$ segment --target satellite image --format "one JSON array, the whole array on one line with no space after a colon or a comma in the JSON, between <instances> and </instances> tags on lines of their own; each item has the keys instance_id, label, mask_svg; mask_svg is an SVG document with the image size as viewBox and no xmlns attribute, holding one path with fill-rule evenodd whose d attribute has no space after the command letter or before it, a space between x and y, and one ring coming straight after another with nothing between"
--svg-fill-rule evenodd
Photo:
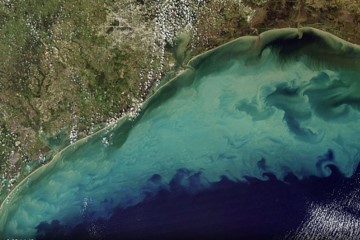
<instances>
[{"instance_id":1,"label":"satellite image","mask_svg":"<svg viewBox=\"0 0 360 240\"><path fill-rule=\"evenodd\" d=\"M323 239L360 239L360 75L360 0L0 0L0 240L81 239L269 239L300 240Z\"/></svg>"}]
</instances>

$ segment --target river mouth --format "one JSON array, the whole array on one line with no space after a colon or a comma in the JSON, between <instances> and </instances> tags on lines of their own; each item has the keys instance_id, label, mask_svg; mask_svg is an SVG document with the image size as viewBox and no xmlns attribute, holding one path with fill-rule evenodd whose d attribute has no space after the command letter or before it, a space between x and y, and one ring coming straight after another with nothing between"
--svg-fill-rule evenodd
<instances>
[{"instance_id":1,"label":"river mouth","mask_svg":"<svg viewBox=\"0 0 360 240\"><path fill-rule=\"evenodd\" d=\"M267 194L275 197L289 191L287 187L276 189L272 186L282 185L290 176L300 182L310 179L326 186L331 183L321 180L335 178L340 182L353 179L359 162L360 136L358 130L360 122L360 48L324 32L309 28L298 29L282 29L265 32L258 37L243 37L194 58L183 73L162 88L146 102L138 117L134 120L124 119L112 129L107 129L64 151L54 160L22 183L3 206L0 215L0 229L4 229L5 238L21 238L47 234L47 229L64 228L64 234L70 234L74 227L82 223L103 219L108 220L115 216L116 209L130 209L158 198L164 192L178 196L200 196L212 191L236 192L250 179L275 191ZM292 205L283 197L285 204L289 204L288 215L299 203ZM293 190L303 192L310 186L306 184ZM238 230L246 235L252 234L250 225L248 229ZM169 197L174 202L168 206L176 209L176 202L180 199ZM306 214L306 200L302 199L303 212L298 215ZM215 211L221 213L221 205L214 205ZM240 195L229 194L229 198L238 199ZM333 199L324 193L318 198ZM267 236L276 234L268 228ZM234 222L233 216L229 216L229 222ZM353 194L355 187L346 193ZM194 210L194 216L202 214ZM233 205L242 205L251 203L246 202ZM299 226L302 220L293 224ZM225 227L227 218L223 218ZM293 230L289 226L286 231ZM272 207L263 205L267 209Z\"/></svg>"}]
</instances>

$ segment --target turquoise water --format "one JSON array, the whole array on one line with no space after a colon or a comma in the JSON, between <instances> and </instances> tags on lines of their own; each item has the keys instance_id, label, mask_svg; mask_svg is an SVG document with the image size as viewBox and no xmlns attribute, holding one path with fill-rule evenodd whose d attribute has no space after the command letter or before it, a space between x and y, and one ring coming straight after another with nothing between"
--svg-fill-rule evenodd
<instances>
[{"instance_id":1,"label":"turquoise water","mask_svg":"<svg viewBox=\"0 0 360 240\"><path fill-rule=\"evenodd\" d=\"M165 187L180 168L202 173L201 181L195 184L189 180L182 183L189 191L195 192L210 186L224 175L234 181L245 181L245 175L265 180L264 173L272 173L282 180L289 172L301 179L310 175L325 177L331 174L328 165L335 165L345 176L352 176L359 162L360 137L358 127L360 123L359 105L360 101L359 86L360 72L358 68L340 68L330 64L314 64L307 54L285 60L275 47L264 45L260 56L254 55L258 51L256 38L238 40L194 60L186 71L149 100L138 118L132 121L126 119L113 128L104 131L64 151L57 159L30 177L8 200L0 214L0 228L6 238L35 236L37 225L44 221L76 222L82 220L85 211L94 211L95 216L108 217L115 206L127 207L140 203L148 194L153 194ZM163 181L158 184L148 180L155 174L161 175ZM359 61L358 55L353 54L354 61ZM103 143L105 137L110 144Z\"/></svg>"}]
</instances>

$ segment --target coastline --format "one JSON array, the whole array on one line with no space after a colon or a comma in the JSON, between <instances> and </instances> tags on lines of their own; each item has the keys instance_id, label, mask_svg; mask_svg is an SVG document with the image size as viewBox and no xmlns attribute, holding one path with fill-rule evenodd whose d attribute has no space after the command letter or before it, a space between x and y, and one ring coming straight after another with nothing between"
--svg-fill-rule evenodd
<instances>
[{"instance_id":1,"label":"coastline","mask_svg":"<svg viewBox=\"0 0 360 240\"><path fill-rule=\"evenodd\" d=\"M116 127L116 125L121 123L122 119L123 121L125 117L129 117L126 115L120 118L115 122L105 127L100 129L97 131L81 139L80 139L74 143L67 146L55 154L49 161L37 168L28 175L22 180L9 192L1 203L0 206L0 211L2 210L5 205L7 200L12 197L12 196L18 188L32 176L45 168L50 166L50 165L55 163L57 159L59 159L62 153L70 148L82 143L86 141L91 137L95 136L112 127Z\"/></svg>"},{"instance_id":2,"label":"coastline","mask_svg":"<svg viewBox=\"0 0 360 240\"><path fill-rule=\"evenodd\" d=\"M176 75L150 95L143 103L140 111L142 115L147 110L152 99L164 90L171 83L183 75L188 73L192 74L198 65L202 63L208 56L214 53L217 49L226 47L233 44L236 45L244 45L241 49L231 53L232 54L240 54L238 52L247 51L255 47L255 56L261 53L262 49L276 39L285 38L301 38L303 34L310 33L316 34L321 38L328 42L330 46L335 43L341 45L342 49L336 49L343 52L347 52L350 50L355 50L360 55L360 46L353 44L334 35L314 28L286 28L280 29L270 30L262 33L258 36L244 36L233 40L227 43L204 52L191 58L185 66ZM100 129L94 133L83 138L70 145L67 146L58 152L45 164L37 168L18 183L13 188L6 196L0 205L0 211L3 211L11 198L16 196L17 192L31 177L56 163L61 157L61 155L64 151L83 143L87 141L90 137L94 137L113 127L117 127L125 121L128 121L129 113L120 118L116 121Z\"/></svg>"},{"instance_id":3,"label":"coastline","mask_svg":"<svg viewBox=\"0 0 360 240\"><path fill-rule=\"evenodd\" d=\"M30 178L35 174L47 167L51 166L53 164L60 158L63 152L69 149L85 142L90 138L102 133L107 130L113 127L115 128L119 125L124 121L129 120L129 115L132 113L128 113L118 119L114 122L108 125L85 137L78 140L74 143L67 146L55 154L49 161L37 168L25 177L20 182L16 184L12 190L8 193L4 199L0 204L0 216L3 209L7 202L16 192L15 191L19 188ZM168 82L163 85L155 91L144 101L142 105L141 110L146 109L147 105L152 98L161 90L165 87L171 82L177 78L191 66L184 66L187 67L183 70L180 70L179 73L172 78L168 80ZM199 56L203 54L197 55Z\"/></svg>"}]
</instances>

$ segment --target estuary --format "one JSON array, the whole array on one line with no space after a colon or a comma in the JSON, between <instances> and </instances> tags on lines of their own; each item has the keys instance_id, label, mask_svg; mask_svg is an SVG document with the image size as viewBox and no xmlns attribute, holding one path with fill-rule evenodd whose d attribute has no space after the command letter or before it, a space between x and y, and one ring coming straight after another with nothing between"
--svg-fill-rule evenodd
<instances>
[{"instance_id":1,"label":"estuary","mask_svg":"<svg viewBox=\"0 0 360 240\"><path fill-rule=\"evenodd\" d=\"M39 169L26 179L12 192L1 206L0 219L1 234L6 238L40 237L47 232L41 226L62 226L64 235L86 220L109 219L114 216L114 209L128 209L156 196L161 192L172 192L179 188L191 196L206 193L223 181L242 184L253 181L269 185L269 189L273 188L270 183L283 184L291 175L299 183L311 180L325 184L322 179L329 179L336 171L340 179L352 179L357 170L360 146L360 48L324 32L311 28L271 30L256 37L242 37L192 59L185 70L146 101L140 113L135 119L123 118L117 124L71 146L59 154L48 164ZM285 215L292 215L289 210ZM287 227L284 231L293 230Z\"/></svg>"}]
</instances>

